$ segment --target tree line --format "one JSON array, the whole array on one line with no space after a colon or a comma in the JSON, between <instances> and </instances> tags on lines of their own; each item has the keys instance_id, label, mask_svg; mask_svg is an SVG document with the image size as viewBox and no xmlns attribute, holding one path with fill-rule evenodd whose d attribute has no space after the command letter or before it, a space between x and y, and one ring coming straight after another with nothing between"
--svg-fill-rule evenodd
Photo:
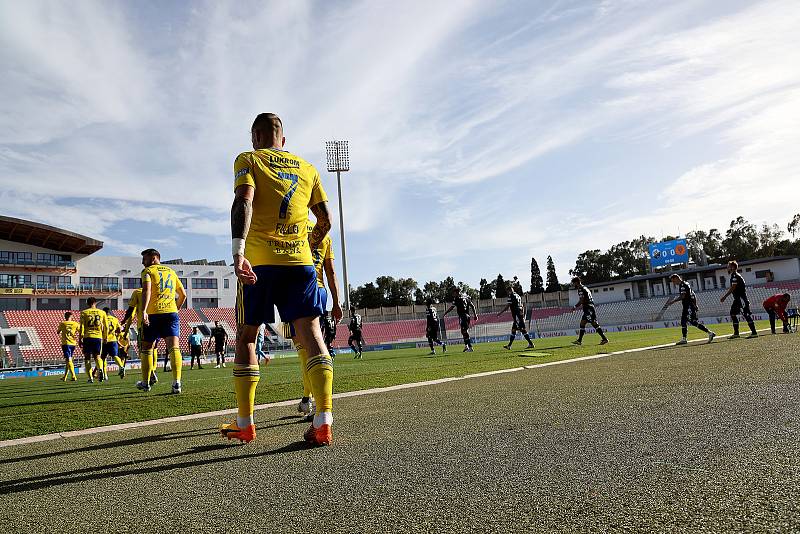
<instances>
[{"instance_id":1,"label":"tree line","mask_svg":"<svg viewBox=\"0 0 800 534\"><path fill-rule=\"evenodd\" d=\"M723 263L731 259L743 260L782 255L800 255L800 214L796 214L786 227L790 239L777 224L756 226L740 216L732 220L724 235L719 229L689 231L686 236L690 259L698 264ZM357 287L351 294L351 303L358 308L375 308L385 306L404 306L414 304L423 304L428 300L435 302L452 302L452 288L458 287L473 299L506 298L508 294L507 286L509 282L517 293L522 294L524 288L517 276L507 278L500 274L493 278L481 278L477 290L462 281L456 282L451 275L439 282L429 281L421 286L413 278L396 278L389 276L378 276L376 280ZM571 276L579 275L587 283L603 282L647 273L649 264L648 246L663 240L678 239L673 235L657 241L653 236L642 236L616 244L605 251L598 249L584 251L577 256L575 265L569 272ZM531 257L529 293L551 292L568 289L569 284L560 284L552 256L547 256L545 277L543 278L537 260Z\"/></svg>"}]
</instances>

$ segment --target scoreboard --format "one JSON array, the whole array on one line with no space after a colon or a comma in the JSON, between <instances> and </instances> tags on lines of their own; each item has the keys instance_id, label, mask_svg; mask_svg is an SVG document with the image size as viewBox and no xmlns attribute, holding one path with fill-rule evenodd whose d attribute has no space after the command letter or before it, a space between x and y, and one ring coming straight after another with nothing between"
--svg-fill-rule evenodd
<instances>
[{"instance_id":1,"label":"scoreboard","mask_svg":"<svg viewBox=\"0 0 800 534\"><path fill-rule=\"evenodd\" d=\"M685 239L678 239L649 245L649 252L650 264L652 269L677 264L688 264L689 259L687 243Z\"/></svg>"}]
</instances>

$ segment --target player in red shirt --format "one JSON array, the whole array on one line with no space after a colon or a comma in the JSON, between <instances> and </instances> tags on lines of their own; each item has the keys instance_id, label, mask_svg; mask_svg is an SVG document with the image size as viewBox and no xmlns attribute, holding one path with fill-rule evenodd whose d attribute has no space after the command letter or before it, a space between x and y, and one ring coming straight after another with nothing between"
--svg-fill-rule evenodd
<instances>
[{"instance_id":1,"label":"player in red shirt","mask_svg":"<svg viewBox=\"0 0 800 534\"><path fill-rule=\"evenodd\" d=\"M786 314L786 309L791 297L787 292L783 294L776 294L766 299L763 303L764 308L769 316L772 335L776 333L775 327L776 317L780 318L783 323L783 332L786 333L790 332L787 315Z\"/></svg>"}]
</instances>

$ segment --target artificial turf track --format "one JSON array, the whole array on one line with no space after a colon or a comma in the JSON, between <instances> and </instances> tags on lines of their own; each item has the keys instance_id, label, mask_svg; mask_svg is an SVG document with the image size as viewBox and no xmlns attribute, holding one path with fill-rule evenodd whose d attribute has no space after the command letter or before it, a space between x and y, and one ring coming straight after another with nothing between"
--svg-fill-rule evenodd
<instances>
[{"instance_id":1,"label":"artificial turf track","mask_svg":"<svg viewBox=\"0 0 800 534\"><path fill-rule=\"evenodd\" d=\"M259 440L242 447L224 441L215 433L221 417L207 418L0 449L0 531L70 531L159 532L196 531L330 532L711 531L796 531L800 525L800 335L780 335L655 350L338 400L333 448L307 449L300 439L305 426L284 406L257 411ZM463 374L596 353L600 347L562 348L566 339L538 343L537 351L553 355L528 358L483 344L473 354L428 358L416 351L367 354L364 361L336 360L337 387L382 385ZM231 406L232 396L224 382L222 373L186 374L187 393L177 398L80 387L100 399L88 406L137 402L144 396L161 415L173 415L163 406L189 398L191 390L219 391L221 405L200 405L199 410ZM296 361L283 361L267 369L268 383L260 385L259 403L275 398L269 389L297 388ZM674 341L674 330L616 335L609 351ZM26 382L41 388L78 386L45 379L1 384L4 400L36 389L10 390ZM56 410L59 403L3 419L3 431Z\"/></svg>"},{"instance_id":2,"label":"artificial turf track","mask_svg":"<svg viewBox=\"0 0 800 534\"><path fill-rule=\"evenodd\" d=\"M45 434L235 408L232 378L232 358L228 358L228 367L219 370L205 364L203 371L183 368L183 394L176 396L170 394L171 374L159 371L160 383L149 393L138 392L134 383L141 378L139 369L130 370L127 379L121 380L113 373L109 382L88 384L86 374L79 374L77 382L62 382L56 376L28 379L9 379L0 381L0 440ZM451 345L448 353L429 357L427 349L409 349L365 353L364 360L353 360L352 354L342 354L335 362L335 392L345 392L476 373L671 342L679 338L679 328L610 334L613 343L599 347L599 336L587 334L581 347L571 345L572 338L536 339L536 350L527 352L525 340L516 340L512 352L502 348L503 343L477 344L474 353L462 353L463 345ZM302 393L298 359L294 358L277 358L264 368L255 400L259 404L298 398ZM731 326L721 325L715 329L721 334L731 333ZM16 423L21 420L27 421L24 426ZM699 337L701 332L694 330L694 336Z\"/></svg>"}]
</instances>

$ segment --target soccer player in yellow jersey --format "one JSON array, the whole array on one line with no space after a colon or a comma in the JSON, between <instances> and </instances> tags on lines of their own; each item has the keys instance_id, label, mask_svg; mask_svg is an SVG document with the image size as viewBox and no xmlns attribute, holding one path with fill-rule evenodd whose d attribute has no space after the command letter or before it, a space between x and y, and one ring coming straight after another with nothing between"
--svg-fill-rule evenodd
<instances>
[{"instance_id":1,"label":"soccer player in yellow jersey","mask_svg":"<svg viewBox=\"0 0 800 534\"><path fill-rule=\"evenodd\" d=\"M122 371L125 365L119 357L119 350L118 337L121 331L121 327L117 318L111 313L110 308L106 307L102 309L106 314L107 331L102 354L102 358L106 380L109 380L107 371L108 359L110 356ZM124 373L120 371L119 376L122 377Z\"/></svg>"},{"instance_id":2,"label":"soccer player in yellow jersey","mask_svg":"<svg viewBox=\"0 0 800 534\"><path fill-rule=\"evenodd\" d=\"M249 442L256 438L253 414L255 393L260 374L255 346L259 324L275 322L274 307L278 308L281 318L293 324L299 342L305 348L307 373L317 405L317 412L311 425L304 435L305 440L314 445L331 444L333 362L325 346L319 326L319 318L324 312L317 284L311 251L319 246L331 227L326 195L316 169L297 155L283 150L284 141L282 121L275 114L263 113L257 116L251 128L252 151L239 154L234 163L234 199L231 211L232 247L234 269L239 281L237 299L237 336L233 375L238 408L237 420L220 428L223 436ZM308 211L310 207L318 221L312 233L308 236Z\"/></svg>"},{"instance_id":3,"label":"soccer player in yellow jersey","mask_svg":"<svg viewBox=\"0 0 800 534\"><path fill-rule=\"evenodd\" d=\"M118 376L122 379L124 379L126 375L126 368L125 368L127 361L130 342L129 337L129 329L123 329L121 325L117 341L118 343L118 359L119 371Z\"/></svg>"},{"instance_id":4,"label":"soccer player in yellow jersey","mask_svg":"<svg viewBox=\"0 0 800 534\"><path fill-rule=\"evenodd\" d=\"M66 381L69 374L72 381L76 381L77 377L74 370L73 355L77 341L80 328L80 323L71 320L72 312L67 311L64 315L64 319L57 328L57 332L60 336L62 348L63 356L65 360L65 371L61 381Z\"/></svg>"},{"instance_id":5,"label":"soccer player in yellow jersey","mask_svg":"<svg viewBox=\"0 0 800 534\"><path fill-rule=\"evenodd\" d=\"M128 332L133 321L136 320L137 338L137 348L141 360L143 353L143 341L142 306L142 288L137 288L132 293L126 313L123 319L123 330ZM156 372L158 355L155 342L153 345L150 366L150 375L148 382L151 387L156 384L158 380Z\"/></svg>"},{"instance_id":6,"label":"soccer player in yellow jersey","mask_svg":"<svg viewBox=\"0 0 800 534\"><path fill-rule=\"evenodd\" d=\"M86 300L89 307L81 312L80 321L80 336L79 343L82 349L84 356L84 360L89 383L93 383L91 360L95 360L99 380L103 381L104 375L101 357L103 340L105 339L107 326L105 313L101 310L96 308L96 298L90 297Z\"/></svg>"},{"instance_id":7,"label":"soccer player in yellow jersey","mask_svg":"<svg viewBox=\"0 0 800 534\"><path fill-rule=\"evenodd\" d=\"M326 235L317 248L311 251L316 273L317 286L321 297L323 310L327 310L328 296L328 290L326 290L324 278L327 278L328 285L333 303L332 308L332 314L335 325L341 320L343 314L339 303L338 292L338 285L334 265L334 257L330 235ZM298 351L303 382L304 392L298 407L298 411L308 416L314 410L310 398L311 390L304 363L307 358L305 350L294 335L294 330L290 328L292 339ZM309 223L308 230L310 236L313 232L314 226ZM326 345L330 354L330 348Z\"/></svg>"},{"instance_id":8,"label":"soccer player in yellow jersey","mask_svg":"<svg viewBox=\"0 0 800 534\"><path fill-rule=\"evenodd\" d=\"M137 382L137 388L144 391L150 391L150 375L153 345L161 338L165 340L168 354L172 364L173 381L172 394L178 394L182 392L181 378L182 374L182 357L179 346L179 321L178 310L186 301L186 293L178 276L170 267L160 264L160 253L155 249L147 249L142 252L142 263L145 268L142 272L141 315L143 327L142 356L142 381Z\"/></svg>"}]
</instances>

